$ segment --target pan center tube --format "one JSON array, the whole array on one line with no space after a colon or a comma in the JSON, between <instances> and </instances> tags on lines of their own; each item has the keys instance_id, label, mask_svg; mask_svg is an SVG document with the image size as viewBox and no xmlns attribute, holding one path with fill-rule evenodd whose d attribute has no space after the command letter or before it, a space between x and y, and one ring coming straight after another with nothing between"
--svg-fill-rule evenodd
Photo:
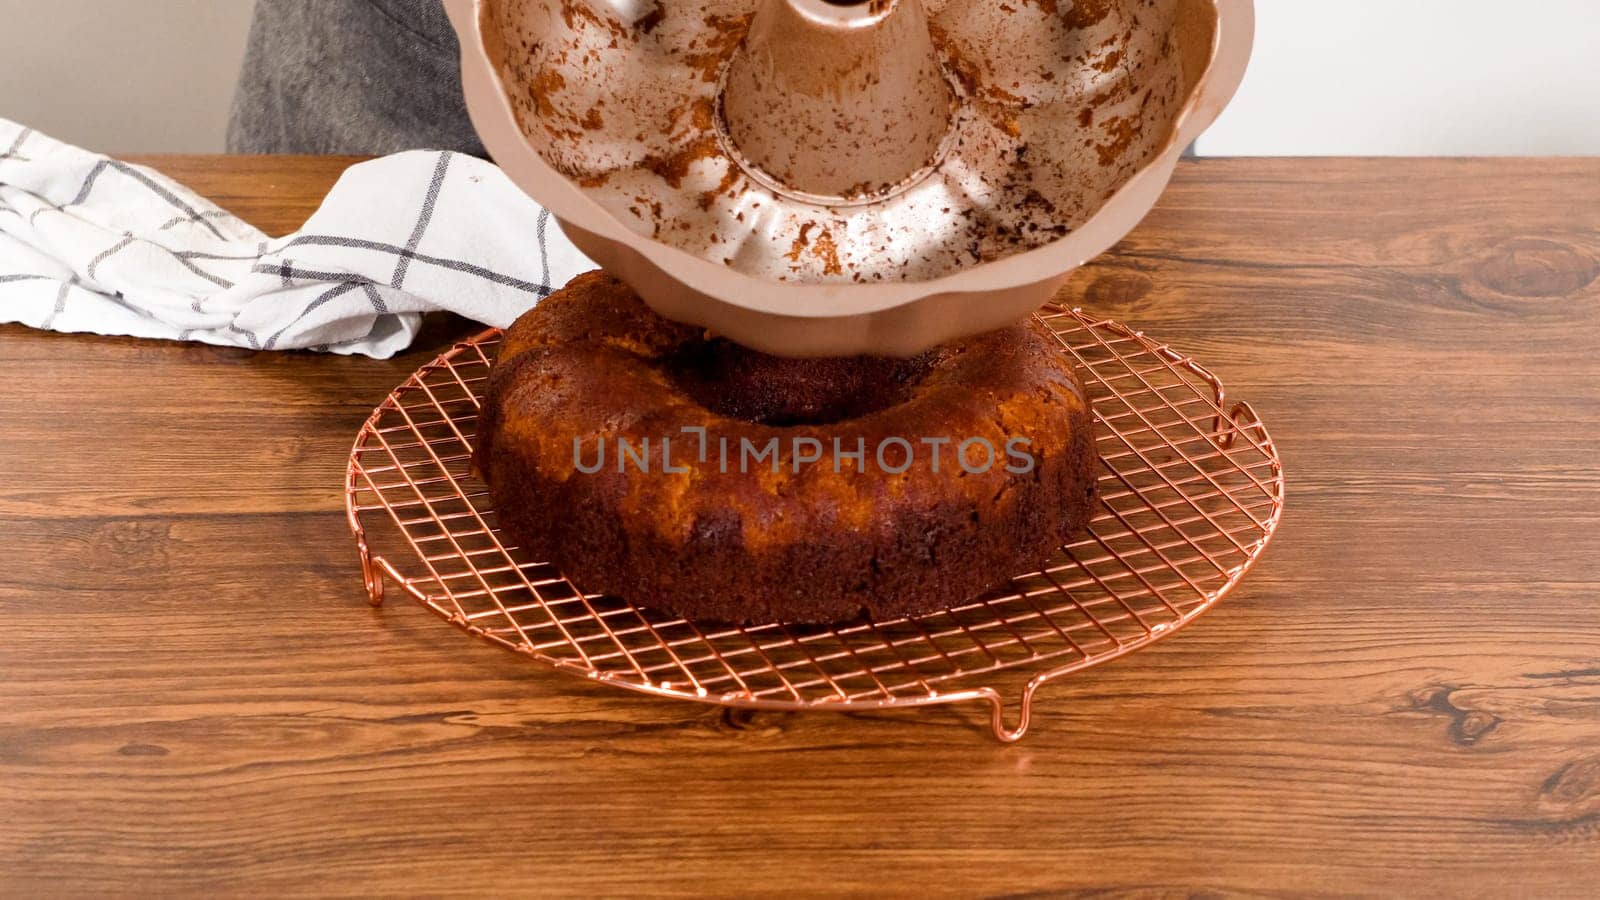
<instances>
[{"instance_id":1,"label":"pan center tube","mask_svg":"<svg viewBox=\"0 0 1600 900\"><path fill-rule=\"evenodd\" d=\"M945 76L921 0L764 0L756 13L744 43L725 71L719 103L719 132L730 153L752 178L781 194L831 203L869 202L915 182L937 165L955 116L955 95Z\"/></svg>"}]
</instances>

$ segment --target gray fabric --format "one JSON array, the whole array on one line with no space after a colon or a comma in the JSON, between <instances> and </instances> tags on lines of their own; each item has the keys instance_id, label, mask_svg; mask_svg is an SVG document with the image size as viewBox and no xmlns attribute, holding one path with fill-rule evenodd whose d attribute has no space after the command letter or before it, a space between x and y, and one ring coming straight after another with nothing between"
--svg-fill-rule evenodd
<instances>
[{"instance_id":1,"label":"gray fabric","mask_svg":"<svg viewBox=\"0 0 1600 900\"><path fill-rule=\"evenodd\" d=\"M246 56L234 98L227 147L234 153L316 153L387 154L409 149L453 150L479 156L486 155L468 119L460 86L458 43L438 0L257 0Z\"/></svg>"}]
</instances>

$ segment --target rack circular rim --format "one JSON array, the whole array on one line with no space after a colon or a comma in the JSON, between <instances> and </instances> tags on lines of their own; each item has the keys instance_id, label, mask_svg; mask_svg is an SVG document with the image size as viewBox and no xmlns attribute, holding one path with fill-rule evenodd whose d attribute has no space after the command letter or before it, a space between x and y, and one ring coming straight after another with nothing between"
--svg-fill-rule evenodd
<instances>
[{"instance_id":1,"label":"rack circular rim","mask_svg":"<svg viewBox=\"0 0 1600 900\"><path fill-rule=\"evenodd\" d=\"M1047 308L1039 317L1075 359L1094 400L1097 444L1123 450L1102 454L1100 510L1089 527L1038 572L1015 576L1007 586L941 613L880 623L865 620L820 628L771 624L711 628L580 590L543 562L526 560L500 541L488 495L469 470L470 422L475 422L481 384L500 333L493 328L456 344L412 374L373 411L356 435L346 472L345 502L369 600L380 605L387 576L419 603L465 631L562 671L649 695L748 709L861 711L978 702L988 704L991 729L1001 742L1017 742L1029 730L1035 693L1050 681L1130 654L1178 632L1229 594L1259 560L1282 519L1285 491L1283 464L1265 426L1246 401L1229 402L1221 380L1190 357L1121 324L1074 309ZM375 552L364 515L383 528L392 544L411 553ZM992 680L1020 681L1015 725L1006 723L1006 693ZM1027 621L1049 626L1032 637L1054 641L1053 649L1038 652L1016 626ZM618 649L598 662L581 644L606 639ZM891 671L909 674L915 687L888 687L878 675ZM700 677L679 649L709 649ZM839 682L865 675L877 688L848 694ZM750 653L764 662L743 674L727 658ZM978 650L991 662L965 669L953 658ZM913 662L900 648L931 645L936 654ZM645 668L637 656L664 650L670 662ZM881 651L898 661L845 671ZM534 642L528 631L554 628L565 640ZM1097 546L1106 558L1083 561L1074 548ZM752 688L752 673L775 678L780 687ZM1187 503L1196 516L1177 520L1163 512ZM499 593L522 592L535 602L505 604ZM1055 574L1075 569L1088 577L1068 586ZM1198 579L1184 569L1203 562L1216 574ZM443 538L452 549L432 555L422 545ZM639 623L619 632L607 619L614 615ZM787 670L821 675L797 686ZM583 608L565 619L553 610L564 603ZM1082 630L1101 637L1087 646L1072 635ZM894 627L918 633L901 639L883 637ZM461 592L449 584L467 578L480 586ZM991 629L1003 639L992 646L977 633ZM1112 562L1125 570L1097 574L1093 567ZM411 413L419 408L438 417L420 424ZM1031 592L1021 584L1041 577L1047 586ZM564 586L560 600L541 595L552 586ZM1125 591L1110 584L1132 579L1139 587ZM675 670L687 677L680 681L653 675ZM929 630L943 616L957 627ZM952 636L973 646L940 646ZM1136 622L1126 637L1111 628ZM1233 548L1206 549L1218 537ZM751 634L782 635L768 644ZM443 561L457 565L448 575L439 570ZM773 653L800 653L775 663ZM497 587L491 578L516 573ZM1007 603L1025 614L1013 620ZM1038 603L1052 594L1059 606ZM1156 582L1163 571L1177 581ZM414 439L396 444L391 433ZM1217 518L1240 524L1233 531Z\"/></svg>"}]
</instances>

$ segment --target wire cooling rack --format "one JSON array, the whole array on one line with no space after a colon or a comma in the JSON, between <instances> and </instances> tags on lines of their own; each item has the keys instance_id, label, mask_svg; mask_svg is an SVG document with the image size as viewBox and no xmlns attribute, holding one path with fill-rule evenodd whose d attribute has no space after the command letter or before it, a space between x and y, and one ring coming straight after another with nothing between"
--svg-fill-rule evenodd
<instances>
[{"instance_id":1,"label":"wire cooling rack","mask_svg":"<svg viewBox=\"0 0 1600 900\"><path fill-rule=\"evenodd\" d=\"M375 410L354 442L347 475L347 508L371 601L382 603L386 576L427 607L468 632L568 672L650 694L750 708L859 710L983 701L998 739L1015 742L1028 730L1034 693L1050 680L1130 653L1178 630L1219 601L1258 559L1283 514L1284 483L1280 459L1264 426L1246 402L1228 403L1221 381L1192 359L1121 325L1071 310L1040 316L1079 365L1094 404L1101 465L1099 510L1089 529L1037 571L1019 575L984 597L930 616L822 627L773 624L742 626L701 625L614 598L585 593L550 565L530 557L499 531L487 489L469 470L476 418L498 331L459 344L416 372ZM1006 724L1007 696L1020 697L1015 724Z\"/></svg>"}]
</instances>

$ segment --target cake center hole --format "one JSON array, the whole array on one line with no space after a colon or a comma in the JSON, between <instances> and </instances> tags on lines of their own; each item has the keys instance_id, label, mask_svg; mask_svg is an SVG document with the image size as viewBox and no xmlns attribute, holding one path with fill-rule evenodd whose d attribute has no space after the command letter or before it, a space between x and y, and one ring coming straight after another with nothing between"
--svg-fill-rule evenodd
<instances>
[{"instance_id":1,"label":"cake center hole","mask_svg":"<svg viewBox=\"0 0 1600 900\"><path fill-rule=\"evenodd\" d=\"M718 338L687 348L667 366L668 375L694 400L716 414L748 422L776 427L833 424L867 415L904 403L932 368L932 353L909 359L866 357L814 359L787 359L760 353Z\"/></svg>"}]
</instances>

